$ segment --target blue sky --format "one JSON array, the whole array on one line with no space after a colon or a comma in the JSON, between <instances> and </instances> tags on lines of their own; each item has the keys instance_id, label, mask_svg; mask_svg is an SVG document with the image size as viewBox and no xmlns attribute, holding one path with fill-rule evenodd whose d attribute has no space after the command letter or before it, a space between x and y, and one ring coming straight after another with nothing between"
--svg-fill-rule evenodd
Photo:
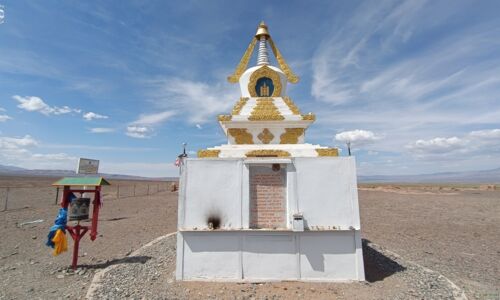
<instances>
[{"instance_id":1,"label":"blue sky","mask_svg":"<svg viewBox=\"0 0 500 300\"><path fill-rule=\"evenodd\" d=\"M343 140L351 139L360 174L405 174L486 169L500 167L500 1L309 1L244 1L0 1L5 16L0 28L0 164L31 168L74 169L78 157L101 159L100 171L151 176L177 175L173 162L180 151L182 142L187 142L190 153L196 150L225 143L226 139L216 120L216 114L229 112L239 96L238 86L225 81L239 61L261 20L266 22L275 41L294 71L302 78L298 84L289 86L289 95L304 112L316 112L317 120L306 133L307 142L344 148Z\"/></svg>"}]
</instances>

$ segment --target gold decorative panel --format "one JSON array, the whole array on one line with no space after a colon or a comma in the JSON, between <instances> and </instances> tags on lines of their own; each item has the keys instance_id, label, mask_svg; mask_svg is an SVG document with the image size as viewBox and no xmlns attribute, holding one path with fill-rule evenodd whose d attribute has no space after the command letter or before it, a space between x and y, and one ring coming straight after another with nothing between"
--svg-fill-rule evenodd
<instances>
[{"instance_id":1,"label":"gold decorative panel","mask_svg":"<svg viewBox=\"0 0 500 300\"><path fill-rule=\"evenodd\" d=\"M310 113L309 113L305 115L302 115L302 120L309 120L314 121L316 120L316 116L314 114Z\"/></svg>"},{"instance_id":2,"label":"gold decorative panel","mask_svg":"<svg viewBox=\"0 0 500 300\"><path fill-rule=\"evenodd\" d=\"M218 117L218 121L222 121L220 122L227 121L231 121L232 117L231 115L219 115Z\"/></svg>"},{"instance_id":3,"label":"gold decorative panel","mask_svg":"<svg viewBox=\"0 0 500 300\"><path fill-rule=\"evenodd\" d=\"M280 137L280 144L297 144L300 136L304 135L305 129L303 128L285 128L285 133L283 133Z\"/></svg>"},{"instance_id":4,"label":"gold decorative panel","mask_svg":"<svg viewBox=\"0 0 500 300\"><path fill-rule=\"evenodd\" d=\"M265 128L258 136L258 139L263 142L261 143L268 144L273 140L274 136L269 130L270 129Z\"/></svg>"},{"instance_id":5,"label":"gold decorative panel","mask_svg":"<svg viewBox=\"0 0 500 300\"><path fill-rule=\"evenodd\" d=\"M246 129L244 128L229 128L228 130L228 134L232 136L235 140L236 144L254 144L252 134L248 133Z\"/></svg>"},{"instance_id":6,"label":"gold decorative panel","mask_svg":"<svg viewBox=\"0 0 500 300\"><path fill-rule=\"evenodd\" d=\"M296 84L299 80L299 77L294 74L284 59L279 50L275 45L274 42L270 36L268 40L269 42L272 50L280 67L280 68L285 74L289 82Z\"/></svg>"},{"instance_id":7,"label":"gold decorative panel","mask_svg":"<svg viewBox=\"0 0 500 300\"><path fill-rule=\"evenodd\" d=\"M257 80L263 77L271 78L274 88L273 93L269 96L274 97L278 97L281 93L282 87L279 74L275 71L265 65L258 69L253 72L251 76L248 84L248 88L249 92L252 97L259 97L255 89L257 82Z\"/></svg>"},{"instance_id":8,"label":"gold decorative panel","mask_svg":"<svg viewBox=\"0 0 500 300\"><path fill-rule=\"evenodd\" d=\"M284 120L284 117L280 113L278 109L274 104L273 98L260 98L256 100L257 102L248 120L253 121L275 121Z\"/></svg>"},{"instance_id":9,"label":"gold decorative panel","mask_svg":"<svg viewBox=\"0 0 500 300\"><path fill-rule=\"evenodd\" d=\"M232 113L232 115L239 115L243 107L247 102L249 98L243 97L242 96L238 102L237 102L233 108Z\"/></svg>"},{"instance_id":10,"label":"gold decorative panel","mask_svg":"<svg viewBox=\"0 0 500 300\"><path fill-rule=\"evenodd\" d=\"M292 112L295 115L299 115L301 114L299 109L291 99L287 96L285 97L283 97L284 102L286 103L288 107Z\"/></svg>"},{"instance_id":11,"label":"gold decorative panel","mask_svg":"<svg viewBox=\"0 0 500 300\"><path fill-rule=\"evenodd\" d=\"M232 75L227 78L229 82L233 83L237 83L239 80L241 76L247 68L247 66L254 50L257 40L253 38L247 49L241 59L235 71Z\"/></svg>"},{"instance_id":12,"label":"gold decorative panel","mask_svg":"<svg viewBox=\"0 0 500 300\"><path fill-rule=\"evenodd\" d=\"M326 148L322 149L316 149L316 151L318 154L318 156L338 156L338 149L336 148Z\"/></svg>"},{"instance_id":13,"label":"gold decorative panel","mask_svg":"<svg viewBox=\"0 0 500 300\"><path fill-rule=\"evenodd\" d=\"M281 150L252 150L254 151L250 151L245 154L246 157L287 157L291 156L289 152Z\"/></svg>"},{"instance_id":14,"label":"gold decorative panel","mask_svg":"<svg viewBox=\"0 0 500 300\"><path fill-rule=\"evenodd\" d=\"M198 158L209 158L218 157L220 152L220 150L199 150L197 154Z\"/></svg>"}]
</instances>

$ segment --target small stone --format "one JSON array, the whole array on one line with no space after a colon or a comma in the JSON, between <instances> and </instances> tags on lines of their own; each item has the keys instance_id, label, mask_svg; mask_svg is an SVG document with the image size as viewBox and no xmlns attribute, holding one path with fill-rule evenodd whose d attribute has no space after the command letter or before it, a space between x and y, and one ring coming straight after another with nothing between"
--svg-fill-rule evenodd
<instances>
[{"instance_id":1,"label":"small stone","mask_svg":"<svg viewBox=\"0 0 500 300\"><path fill-rule=\"evenodd\" d=\"M63 279L65 276L61 274L59 275L57 275L58 280L59 279Z\"/></svg>"},{"instance_id":2,"label":"small stone","mask_svg":"<svg viewBox=\"0 0 500 300\"><path fill-rule=\"evenodd\" d=\"M34 240L38 239L37 238L37 236L32 236L31 238Z\"/></svg>"}]
</instances>

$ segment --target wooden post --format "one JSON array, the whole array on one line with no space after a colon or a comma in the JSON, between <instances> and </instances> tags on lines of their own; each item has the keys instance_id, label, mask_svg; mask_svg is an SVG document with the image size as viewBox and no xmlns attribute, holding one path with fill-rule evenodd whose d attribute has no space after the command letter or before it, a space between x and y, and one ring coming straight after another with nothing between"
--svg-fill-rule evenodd
<instances>
[{"instance_id":1,"label":"wooden post","mask_svg":"<svg viewBox=\"0 0 500 300\"><path fill-rule=\"evenodd\" d=\"M159 193L159 188L160 190L159 184L157 184L157 193Z\"/></svg>"},{"instance_id":2,"label":"wooden post","mask_svg":"<svg viewBox=\"0 0 500 300\"><path fill-rule=\"evenodd\" d=\"M10 189L8 186L6 189L6 196L5 200L4 211L7 211L8 206L8 202Z\"/></svg>"},{"instance_id":3,"label":"wooden post","mask_svg":"<svg viewBox=\"0 0 500 300\"><path fill-rule=\"evenodd\" d=\"M55 201L55 205L57 205L59 194L59 187L57 187Z\"/></svg>"},{"instance_id":4,"label":"wooden post","mask_svg":"<svg viewBox=\"0 0 500 300\"><path fill-rule=\"evenodd\" d=\"M136 184L134 184L133 189L133 195L135 198L136 194Z\"/></svg>"},{"instance_id":5,"label":"wooden post","mask_svg":"<svg viewBox=\"0 0 500 300\"><path fill-rule=\"evenodd\" d=\"M147 188L147 194L149 197L150 190L150 186L148 183Z\"/></svg>"},{"instance_id":6,"label":"wooden post","mask_svg":"<svg viewBox=\"0 0 500 300\"><path fill-rule=\"evenodd\" d=\"M117 197L116 195L117 199L119 199L120 186L118 184L117 186Z\"/></svg>"}]
</instances>

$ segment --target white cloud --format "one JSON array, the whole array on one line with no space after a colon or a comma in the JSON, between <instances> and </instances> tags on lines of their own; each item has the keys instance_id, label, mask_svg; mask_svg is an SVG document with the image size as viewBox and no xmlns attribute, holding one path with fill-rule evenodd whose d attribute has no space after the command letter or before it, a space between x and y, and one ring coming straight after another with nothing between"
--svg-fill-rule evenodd
<instances>
[{"instance_id":1,"label":"white cloud","mask_svg":"<svg viewBox=\"0 0 500 300\"><path fill-rule=\"evenodd\" d=\"M159 80L149 81L152 91L150 95L153 99L156 105L162 109L177 111L179 115L186 116L185 121L194 124L202 124L210 121L214 123L216 115L220 113L229 112L230 108L236 103L239 97L239 86L226 83L211 84L193 81L177 78L168 78ZM220 82L224 82L222 78Z\"/></svg>"},{"instance_id":2,"label":"white cloud","mask_svg":"<svg viewBox=\"0 0 500 300\"><path fill-rule=\"evenodd\" d=\"M129 124L126 131L126 135L135 138L148 138L154 136L154 128L158 125L172 117L177 113L174 111L167 110L162 112L150 114L141 114L138 119Z\"/></svg>"},{"instance_id":3,"label":"white cloud","mask_svg":"<svg viewBox=\"0 0 500 300\"><path fill-rule=\"evenodd\" d=\"M108 117L109 116L102 115L92 112L88 112L84 114L83 117L85 120L90 121L96 119L107 119Z\"/></svg>"},{"instance_id":4,"label":"white cloud","mask_svg":"<svg viewBox=\"0 0 500 300\"><path fill-rule=\"evenodd\" d=\"M70 113L81 113L81 109L74 109L67 106L59 107L56 106L52 107L43 101L40 97L32 96L27 96L23 97L18 95L13 95L15 96L11 97L20 103L17 107L23 109L27 111L35 112L39 112L46 115L52 115L50 114L58 115Z\"/></svg>"},{"instance_id":5,"label":"white cloud","mask_svg":"<svg viewBox=\"0 0 500 300\"><path fill-rule=\"evenodd\" d=\"M200 129L204 128L199 124L196 124L195 127L199 129Z\"/></svg>"},{"instance_id":6,"label":"white cloud","mask_svg":"<svg viewBox=\"0 0 500 300\"><path fill-rule=\"evenodd\" d=\"M11 117L5 114L0 114L0 122L5 122L5 121L13 119Z\"/></svg>"},{"instance_id":7,"label":"white cloud","mask_svg":"<svg viewBox=\"0 0 500 300\"><path fill-rule=\"evenodd\" d=\"M438 137L426 140L421 139L411 143L408 143L405 147L413 157L421 161L424 160L436 162L439 161L445 161L450 164L453 161L472 165L481 163L485 166L476 166L475 169L485 169L496 166L496 164L487 163L490 159L495 159L495 163L500 156L500 129L490 129L470 132L461 137Z\"/></svg>"},{"instance_id":8,"label":"white cloud","mask_svg":"<svg viewBox=\"0 0 500 300\"><path fill-rule=\"evenodd\" d=\"M474 138L491 139L500 139L500 129L489 129L491 130L486 130L474 131L470 132L470 134L469 135Z\"/></svg>"},{"instance_id":9,"label":"white cloud","mask_svg":"<svg viewBox=\"0 0 500 300\"><path fill-rule=\"evenodd\" d=\"M373 132L365 130L356 129L356 130L342 132L335 135L335 139L338 141L345 142L351 142L352 145L354 145L358 146L368 144L380 139L380 137L375 135Z\"/></svg>"},{"instance_id":10,"label":"white cloud","mask_svg":"<svg viewBox=\"0 0 500 300\"><path fill-rule=\"evenodd\" d=\"M437 137L429 140L418 140L413 143L408 145L407 148L411 151L418 154L439 154L452 152L460 150L464 148L469 141L456 137L452 137L448 138Z\"/></svg>"},{"instance_id":11,"label":"white cloud","mask_svg":"<svg viewBox=\"0 0 500 300\"><path fill-rule=\"evenodd\" d=\"M486 18L458 26L451 31L443 31L454 17L467 17L465 2L444 10L444 4L430 1L371 2L359 3L354 11L339 12L338 22L331 23L331 31L323 34L323 39L316 49L311 60L312 75L311 94L314 101L297 103L318 114L316 126L309 129L309 138L326 139L331 133L331 128L369 128L374 132L382 132L384 138L371 145L368 150L377 151L379 155L367 155L360 153L359 160L370 161L370 172L377 173L384 168L390 172L402 172L402 167L410 168L404 172L433 172L438 170L483 169L500 166L500 141L495 130L478 130L485 128L500 128L500 107L497 103L500 90L500 31L493 25L496 21ZM397 169L385 167L388 159L399 165ZM438 39L428 38L438 34Z\"/></svg>"},{"instance_id":12,"label":"white cloud","mask_svg":"<svg viewBox=\"0 0 500 300\"><path fill-rule=\"evenodd\" d=\"M141 114L137 120L132 123L133 124L146 125L156 125L162 123L176 114L174 111L163 111L163 112L151 114Z\"/></svg>"},{"instance_id":13,"label":"white cloud","mask_svg":"<svg viewBox=\"0 0 500 300\"><path fill-rule=\"evenodd\" d=\"M71 156L65 153L45 154L41 154L37 153L32 155L32 158L39 160L58 161L65 161L72 160L70 161L76 160L76 157Z\"/></svg>"},{"instance_id":14,"label":"white cloud","mask_svg":"<svg viewBox=\"0 0 500 300\"><path fill-rule=\"evenodd\" d=\"M9 137L0 137L0 149L13 149L23 147L29 147L36 146L38 145L37 141L33 139L30 135L25 135L25 136L21 138Z\"/></svg>"},{"instance_id":15,"label":"white cloud","mask_svg":"<svg viewBox=\"0 0 500 300\"><path fill-rule=\"evenodd\" d=\"M107 128L97 127L95 128L90 128L90 132L93 133L108 133L115 132L115 129L113 128Z\"/></svg>"},{"instance_id":16,"label":"white cloud","mask_svg":"<svg viewBox=\"0 0 500 300\"><path fill-rule=\"evenodd\" d=\"M138 126L132 125L127 127L126 135L135 138L149 138L151 137L153 133L153 129L149 128L151 127L142 126Z\"/></svg>"},{"instance_id":17,"label":"white cloud","mask_svg":"<svg viewBox=\"0 0 500 300\"><path fill-rule=\"evenodd\" d=\"M104 173L120 174L129 175L141 176L154 177L161 177L178 176L179 172L178 167L174 166L175 158L173 158L171 162L144 163L132 162L114 162L102 161L100 165L100 171Z\"/></svg>"},{"instance_id":18,"label":"white cloud","mask_svg":"<svg viewBox=\"0 0 500 300\"><path fill-rule=\"evenodd\" d=\"M37 141L29 135L25 135L24 137L12 137L0 136L0 164L16 165L21 167L33 169L66 169L73 168L76 163L76 158L64 153L32 153L39 145Z\"/></svg>"}]
</instances>

